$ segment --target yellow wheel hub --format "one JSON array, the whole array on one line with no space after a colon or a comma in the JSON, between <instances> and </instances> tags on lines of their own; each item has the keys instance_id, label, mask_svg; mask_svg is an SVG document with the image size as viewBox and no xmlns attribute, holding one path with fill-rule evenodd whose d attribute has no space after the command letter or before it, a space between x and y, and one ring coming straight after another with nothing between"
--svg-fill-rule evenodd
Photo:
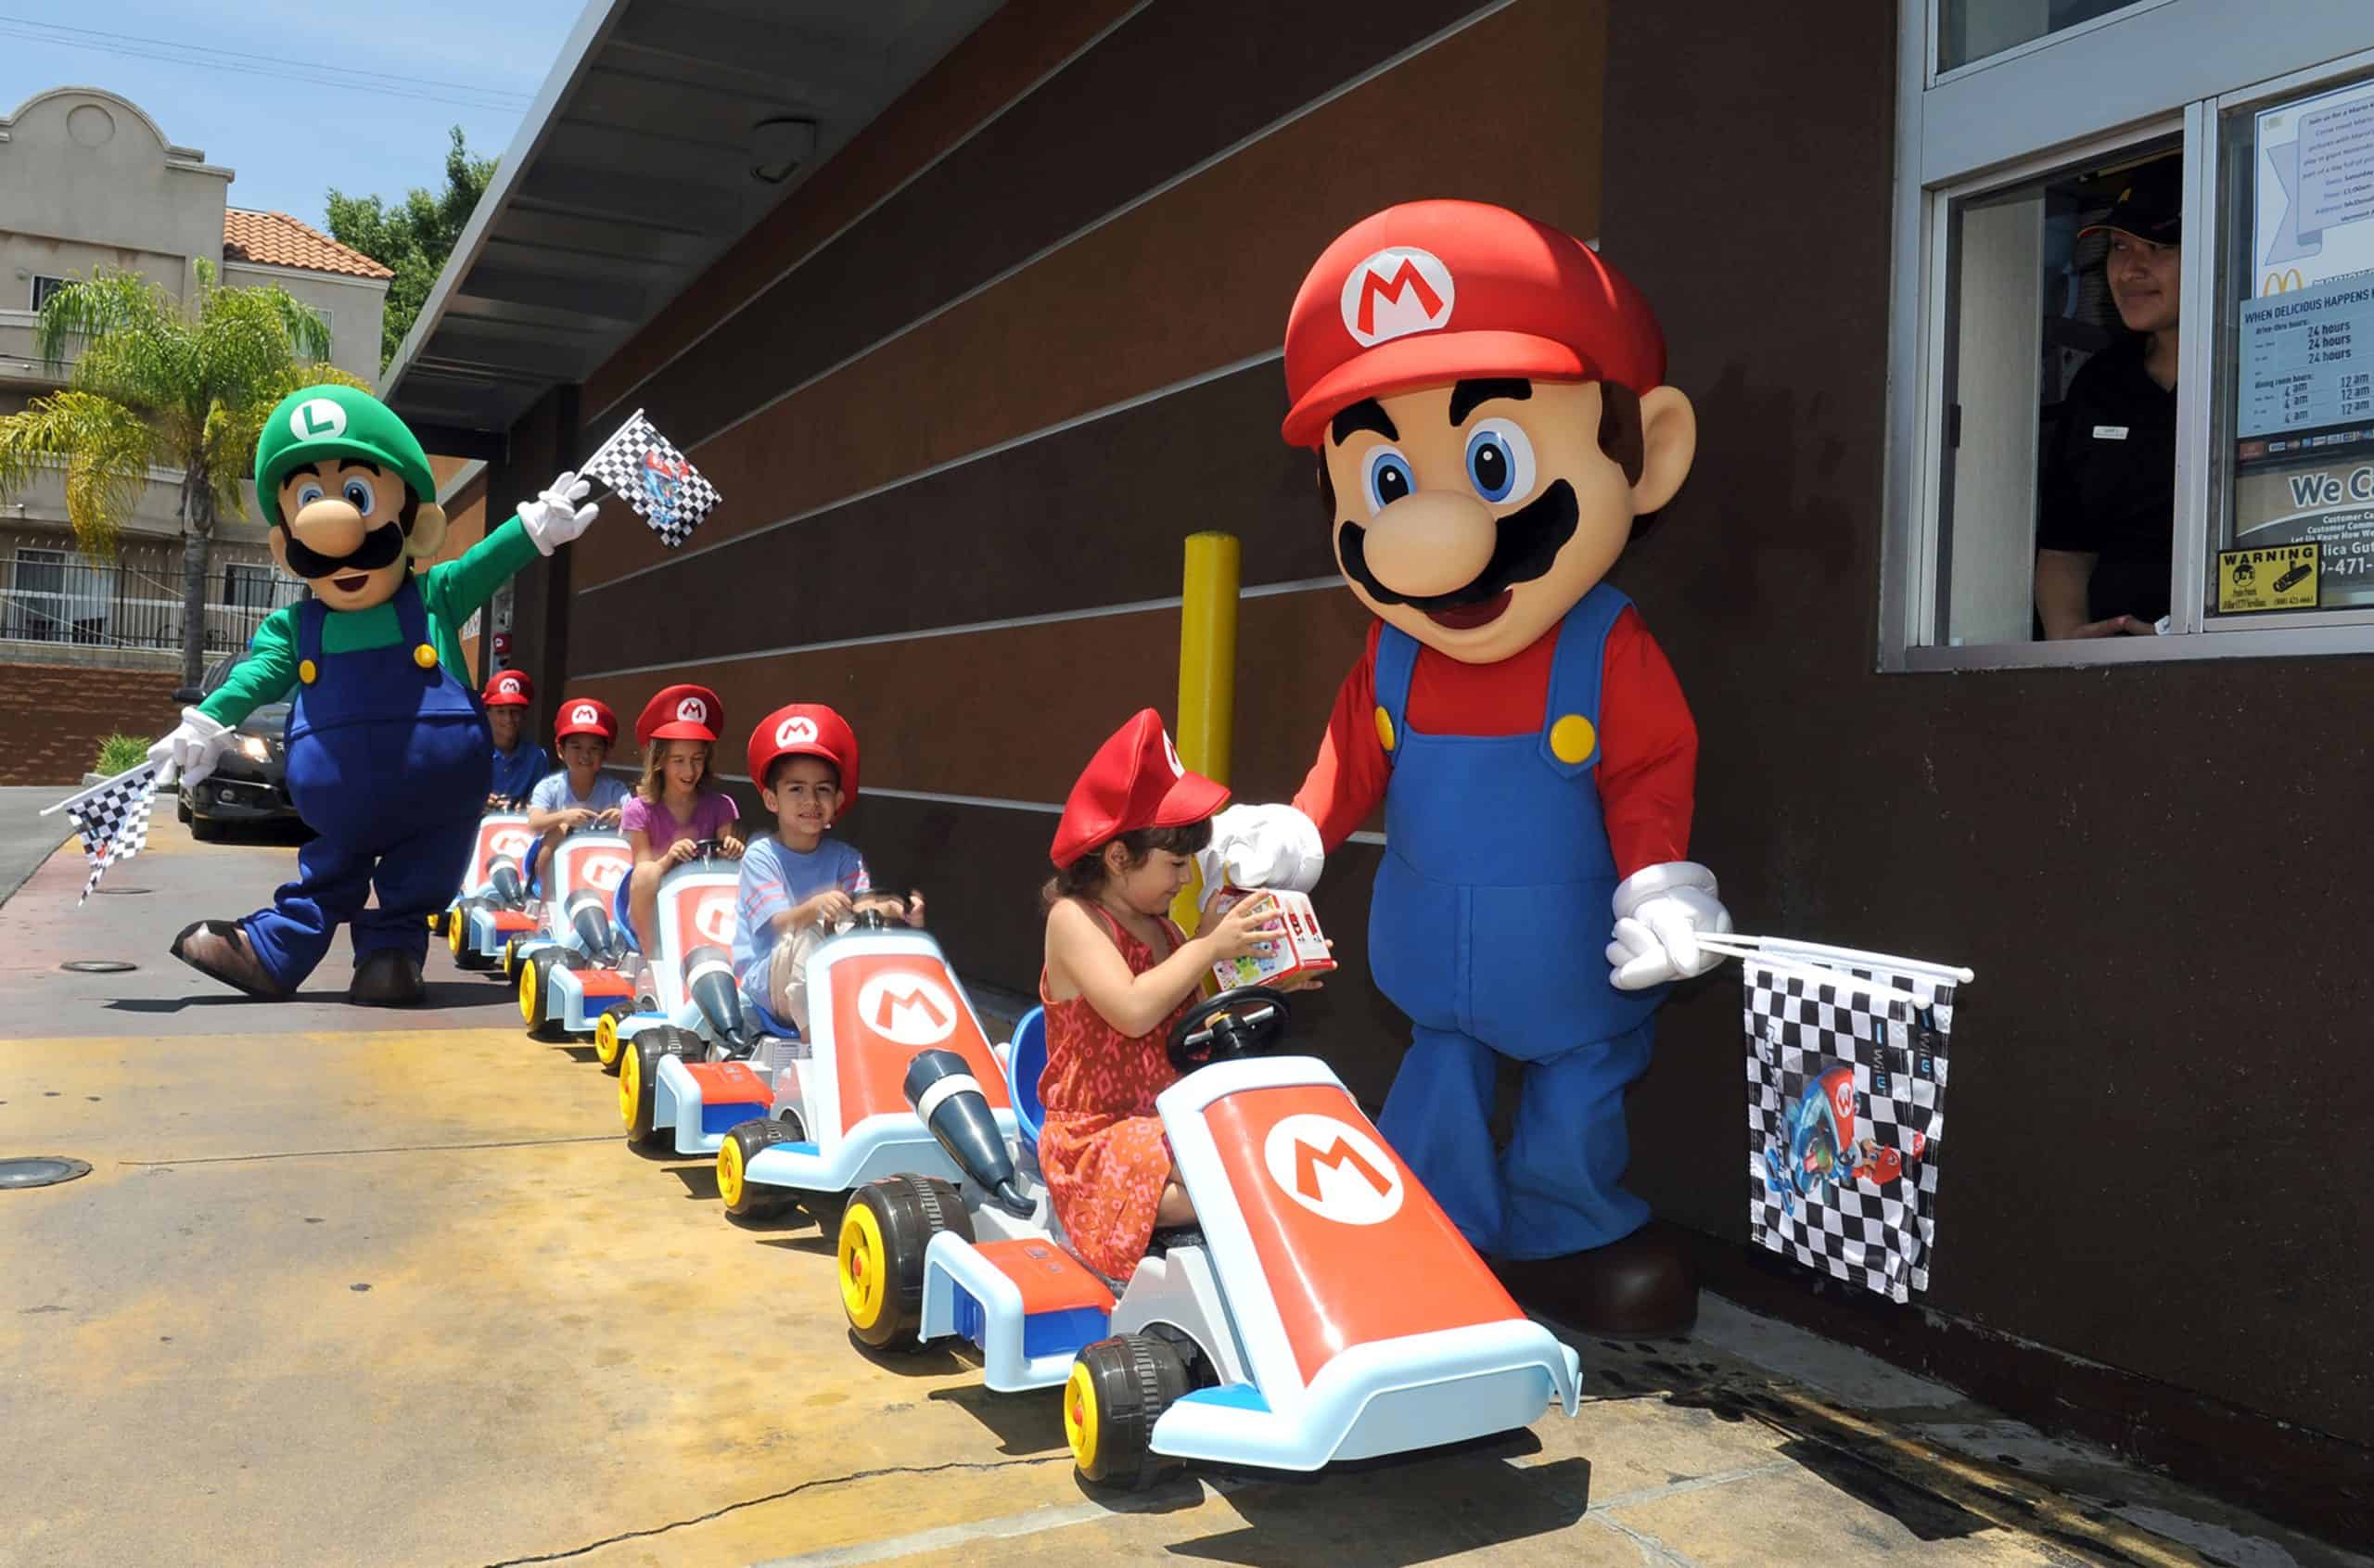
<instances>
[{"instance_id":1,"label":"yellow wheel hub","mask_svg":"<svg viewBox=\"0 0 2374 1568\"><path fill-rule=\"evenodd\" d=\"M720 1146L717 1163L717 1181L720 1197L730 1208L741 1203L744 1184L744 1161L738 1141L729 1135Z\"/></svg>"},{"instance_id":2,"label":"yellow wheel hub","mask_svg":"<svg viewBox=\"0 0 2374 1568\"><path fill-rule=\"evenodd\" d=\"M616 1029L615 1014L604 1013L597 1022L594 1036L594 1047L598 1062L606 1067L614 1064L619 1056L619 1043Z\"/></svg>"},{"instance_id":3,"label":"yellow wheel hub","mask_svg":"<svg viewBox=\"0 0 2374 1568\"><path fill-rule=\"evenodd\" d=\"M536 1010L541 988L538 966L531 962L522 967L519 972L519 1002L523 1022L531 1026L536 1023Z\"/></svg>"},{"instance_id":4,"label":"yellow wheel hub","mask_svg":"<svg viewBox=\"0 0 2374 1568\"><path fill-rule=\"evenodd\" d=\"M631 1042L626 1042L620 1061L619 1084L619 1105L622 1121L631 1129L634 1124L639 1098L640 1062L639 1054Z\"/></svg>"},{"instance_id":5,"label":"yellow wheel hub","mask_svg":"<svg viewBox=\"0 0 2374 1568\"><path fill-rule=\"evenodd\" d=\"M1077 1467L1085 1472L1095 1465L1099 1432L1094 1384L1090 1369L1084 1361L1076 1361L1065 1388L1063 1411L1066 1438Z\"/></svg>"},{"instance_id":6,"label":"yellow wheel hub","mask_svg":"<svg viewBox=\"0 0 2374 1568\"><path fill-rule=\"evenodd\" d=\"M457 912L449 920L448 930L449 947L453 955L458 959L464 951L466 939L465 929L468 922Z\"/></svg>"},{"instance_id":7,"label":"yellow wheel hub","mask_svg":"<svg viewBox=\"0 0 2374 1568\"><path fill-rule=\"evenodd\" d=\"M870 1330L881 1318L887 1295L887 1250L875 1216L864 1203L853 1200L848 1205L841 1226L837 1250L840 1290L849 1321L861 1332Z\"/></svg>"}]
</instances>

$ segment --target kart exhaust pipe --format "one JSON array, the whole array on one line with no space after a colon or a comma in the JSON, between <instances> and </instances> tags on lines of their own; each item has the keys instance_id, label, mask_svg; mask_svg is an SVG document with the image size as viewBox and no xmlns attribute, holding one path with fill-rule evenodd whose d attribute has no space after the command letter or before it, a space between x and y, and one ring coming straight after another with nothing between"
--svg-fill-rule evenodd
<instances>
[{"instance_id":1,"label":"kart exhaust pipe","mask_svg":"<svg viewBox=\"0 0 2374 1568\"><path fill-rule=\"evenodd\" d=\"M492 860L488 873L493 899L498 907L508 910L517 910L524 900L525 890L517 863L507 856Z\"/></svg>"},{"instance_id":2,"label":"kart exhaust pipe","mask_svg":"<svg viewBox=\"0 0 2374 1568\"><path fill-rule=\"evenodd\" d=\"M623 957L622 944L611 922L606 902L601 894L591 889L581 889L569 899L567 911L569 925L583 944L588 953L606 967L616 968Z\"/></svg>"},{"instance_id":3,"label":"kart exhaust pipe","mask_svg":"<svg viewBox=\"0 0 2374 1568\"><path fill-rule=\"evenodd\" d=\"M751 1054L756 1042L735 983L730 956L721 948L707 945L693 950L687 956L685 967L686 991L718 1037L738 1056Z\"/></svg>"},{"instance_id":4,"label":"kart exhaust pipe","mask_svg":"<svg viewBox=\"0 0 2374 1568\"><path fill-rule=\"evenodd\" d=\"M1028 1218L1035 1209L1017 1186L1015 1169L984 1093L961 1054L937 1048L920 1052L913 1059L902 1084L906 1099L965 1176L1016 1217Z\"/></svg>"}]
</instances>

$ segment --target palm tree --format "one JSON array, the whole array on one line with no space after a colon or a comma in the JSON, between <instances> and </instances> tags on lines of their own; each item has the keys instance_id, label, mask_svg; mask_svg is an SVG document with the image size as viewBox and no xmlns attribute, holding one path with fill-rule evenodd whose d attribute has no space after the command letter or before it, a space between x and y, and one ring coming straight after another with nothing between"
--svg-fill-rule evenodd
<instances>
[{"instance_id":1,"label":"palm tree","mask_svg":"<svg viewBox=\"0 0 2374 1568\"><path fill-rule=\"evenodd\" d=\"M22 413L0 417L0 497L21 489L46 471L63 466L68 514L78 547L87 558L110 558L155 465L181 472L178 515L184 537L182 655L185 684L200 682L204 655L204 609L212 531L222 511L245 516L241 481L249 476L262 422L282 397L302 387L324 382L366 385L325 363L330 337L321 320L281 288L220 287L211 265L199 261L194 302L187 308L135 272L104 271L56 291L44 305L35 329L40 353L53 370L80 344L66 389L36 399Z\"/></svg>"}]
</instances>

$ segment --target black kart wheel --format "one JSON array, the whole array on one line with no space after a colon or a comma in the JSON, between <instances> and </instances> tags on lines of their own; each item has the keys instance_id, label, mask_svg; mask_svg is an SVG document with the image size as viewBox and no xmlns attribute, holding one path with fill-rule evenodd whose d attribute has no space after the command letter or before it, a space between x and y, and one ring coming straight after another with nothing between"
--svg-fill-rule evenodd
<instances>
[{"instance_id":1,"label":"black kart wheel","mask_svg":"<svg viewBox=\"0 0 2374 1568\"><path fill-rule=\"evenodd\" d=\"M727 1133L718 1152L717 1171L719 1192L729 1216L737 1219L757 1218L780 1211L797 1200L791 1190L749 1180L747 1168L752 1158L769 1146L800 1141L800 1130L796 1124L785 1119L759 1116L737 1125Z\"/></svg>"},{"instance_id":2,"label":"black kart wheel","mask_svg":"<svg viewBox=\"0 0 2374 1568\"><path fill-rule=\"evenodd\" d=\"M1176 1465L1151 1450L1151 1434L1157 1419L1192 1388L1190 1370L1180 1349L1166 1339L1131 1332L1087 1345L1079 1354L1065 1392L1064 1418L1066 1438L1080 1475L1092 1484L1141 1491Z\"/></svg>"},{"instance_id":3,"label":"black kart wheel","mask_svg":"<svg viewBox=\"0 0 2374 1568\"><path fill-rule=\"evenodd\" d=\"M851 1194L838 1227L837 1272L846 1314L855 1337L870 1347L886 1350L919 1349L925 1253L933 1235L951 1230L969 1243L975 1239L971 1221L953 1185L942 1179L906 1174L876 1179Z\"/></svg>"},{"instance_id":4,"label":"black kart wheel","mask_svg":"<svg viewBox=\"0 0 2374 1568\"><path fill-rule=\"evenodd\" d=\"M619 1095L621 1115L629 1145L639 1147L650 1141L655 1132L657 1076L659 1062L669 1055L683 1056L692 1053L690 1048L697 1045L697 1038L671 1026L661 1026L638 1033L620 1052Z\"/></svg>"}]
</instances>

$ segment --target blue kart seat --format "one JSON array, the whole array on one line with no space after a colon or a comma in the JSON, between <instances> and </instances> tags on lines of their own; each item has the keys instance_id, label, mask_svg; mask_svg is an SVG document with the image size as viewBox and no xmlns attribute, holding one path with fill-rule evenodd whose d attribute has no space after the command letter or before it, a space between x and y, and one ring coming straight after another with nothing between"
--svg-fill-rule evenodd
<instances>
[{"instance_id":1,"label":"blue kart seat","mask_svg":"<svg viewBox=\"0 0 2374 1568\"><path fill-rule=\"evenodd\" d=\"M1009 1049L1007 1064L1008 1089L1022 1140L1026 1147L1035 1152L1044 1114L1038 1088L1046 1064L1047 1051L1043 1008L1034 1007L1016 1023Z\"/></svg>"},{"instance_id":2,"label":"blue kart seat","mask_svg":"<svg viewBox=\"0 0 2374 1568\"><path fill-rule=\"evenodd\" d=\"M631 877L622 875L614 890L612 913L614 922L628 951L638 952L642 950L629 913L629 895Z\"/></svg>"},{"instance_id":3,"label":"blue kart seat","mask_svg":"<svg viewBox=\"0 0 2374 1568\"><path fill-rule=\"evenodd\" d=\"M540 896L542 892L541 881L537 873L537 869L544 841L540 835L532 839L521 865L521 874L523 883L531 894Z\"/></svg>"}]
</instances>

